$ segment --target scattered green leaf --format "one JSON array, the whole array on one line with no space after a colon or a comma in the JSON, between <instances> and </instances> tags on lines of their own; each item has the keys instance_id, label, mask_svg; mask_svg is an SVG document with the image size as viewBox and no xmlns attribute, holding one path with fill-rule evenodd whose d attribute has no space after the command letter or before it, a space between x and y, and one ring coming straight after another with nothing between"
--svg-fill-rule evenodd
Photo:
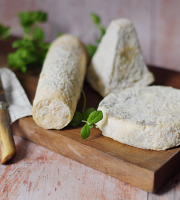
<instances>
[{"instance_id":1,"label":"scattered green leaf","mask_svg":"<svg viewBox=\"0 0 180 200\"><path fill-rule=\"evenodd\" d=\"M23 27L25 28L30 27L36 23L39 22L46 22L47 20L47 13L40 11L27 11L19 13L19 16L20 22L22 26ZM28 30L27 32L29 32Z\"/></svg>"},{"instance_id":2,"label":"scattered green leaf","mask_svg":"<svg viewBox=\"0 0 180 200\"><path fill-rule=\"evenodd\" d=\"M82 89L82 91L84 102L82 115L81 113L76 111L74 115L73 119L70 124L71 126L76 127L80 125L82 123L80 122L86 123L81 130L81 137L84 139L88 138L90 134L91 130L92 127L93 129L93 125L99 121L103 118L103 114L102 111L96 111L96 109L92 107L87 109L85 109L86 103L86 96L84 91Z\"/></svg>"},{"instance_id":3,"label":"scattered green leaf","mask_svg":"<svg viewBox=\"0 0 180 200\"><path fill-rule=\"evenodd\" d=\"M82 121L82 114L80 112L76 111L72 120L70 124L72 127L76 127L80 125Z\"/></svg>"},{"instance_id":4,"label":"scattered green leaf","mask_svg":"<svg viewBox=\"0 0 180 200\"><path fill-rule=\"evenodd\" d=\"M91 17L93 22L95 23L93 24L99 25L101 21L100 17L96 14L95 13L91 13Z\"/></svg>"},{"instance_id":5,"label":"scattered green leaf","mask_svg":"<svg viewBox=\"0 0 180 200\"><path fill-rule=\"evenodd\" d=\"M94 111L95 111L95 108L92 107L87 109L83 112L82 117L82 118L84 121L88 121L87 120L90 114Z\"/></svg>"},{"instance_id":6,"label":"scattered green leaf","mask_svg":"<svg viewBox=\"0 0 180 200\"><path fill-rule=\"evenodd\" d=\"M0 23L0 39L5 39L9 37L10 35L10 28L6 26L4 26L4 25Z\"/></svg>"},{"instance_id":7,"label":"scattered green leaf","mask_svg":"<svg viewBox=\"0 0 180 200\"><path fill-rule=\"evenodd\" d=\"M39 27L35 27L37 28L34 28L33 36L34 40L40 41L44 41L44 31Z\"/></svg>"},{"instance_id":8,"label":"scattered green leaf","mask_svg":"<svg viewBox=\"0 0 180 200\"><path fill-rule=\"evenodd\" d=\"M96 41L96 45L90 44L89 43L86 47L89 55L91 59L92 59L92 58L94 55L97 49L97 45L101 42L101 40L104 35L106 31L106 28L105 27L101 25L101 21L100 17L96 14L95 13L91 13L91 18L96 27L98 28L100 32L100 36Z\"/></svg>"},{"instance_id":9,"label":"scattered green leaf","mask_svg":"<svg viewBox=\"0 0 180 200\"><path fill-rule=\"evenodd\" d=\"M39 22L45 22L47 19L47 13L39 11L33 11L31 12L23 12L19 13L19 19L24 31L24 37L21 39L17 40L13 42L12 47L18 49L13 53L9 54L8 59L9 66L20 70L24 73L27 71L27 66L38 65L42 65L42 64L44 60L50 44L45 43L44 38L44 31L38 25Z\"/></svg>"},{"instance_id":10,"label":"scattered green leaf","mask_svg":"<svg viewBox=\"0 0 180 200\"><path fill-rule=\"evenodd\" d=\"M88 53L91 59L92 59L92 58L94 55L97 49L97 46L90 44L86 46Z\"/></svg>"},{"instance_id":11,"label":"scattered green leaf","mask_svg":"<svg viewBox=\"0 0 180 200\"><path fill-rule=\"evenodd\" d=\"M96 123L102 119L103 118L103 114L102 111L93 111L89 116L87 120L88 123L92 124Z\"/></svg>"},{"instance_id":12,"label":"scattered green leaf","mask_svg":"<svg viewBox=\"0 0 180 200\"><path fill-rule=\"evenodd\" d=\"M85 139L89 137L90 135L91 129L89 125L87 124L86 124L82 127L81 131L81 135L82 139Z\"/></svg>"}]
</instances>

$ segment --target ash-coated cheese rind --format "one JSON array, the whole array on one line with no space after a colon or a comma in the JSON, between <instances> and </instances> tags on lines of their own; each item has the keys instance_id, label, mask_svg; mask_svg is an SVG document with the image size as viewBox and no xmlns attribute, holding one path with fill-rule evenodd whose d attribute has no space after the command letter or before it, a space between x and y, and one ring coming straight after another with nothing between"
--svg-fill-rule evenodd
<instances>
[{"instance_id":1,"label":"ash-coated cheese rind","mask_svg":"<svg viewBox=\"0 0 180 200\"><path fill-rule=\"evenodd\" d=\"M43 128L48 129L61 129L69 124L73 117L81 91L85 75L87 60L87 56L86 51L84 46L76 37L69 35L63 35L54 41L51 46L47 54L40 76L37 88L35 97L33 103L33 118L36 123Z\"/></svg>"},{"instance_id":2,"label":"ash-coated cheese rind","mask_svg":"<svg viewBox=\"0 0 180 200\"><path fill-rule=\"evenodd\" d=\"M111 23L107 29L106 33L103 38L93 58L87 73L87 77L88 81L93 88L103 97L117 89L118 90L124 90L124 89L136 86L145 86L151 84L154 80L152 73L150 73L143 59L138 39L137 34L133 25L129 20L125 19L119 19L111 22Z\"/></svg>"},{"instance_id":3,"label":"ash-coated cheese rind","mask_svg":"<svg viewBox=\"0 0 180 200\"><path fill-rule=\"evenodd\" d=\"M180 90L169 87L161 86L148 86L150 87L134 88L128 89L122 92L118 93L112 93L105 97L100 103L98 109L103 112L103 119L97 123L97 127L101 130L103 135L109 137L122 143L141 148L145 149L158 150L163 150L180 145Z\"/></svg>"}]
</instances>

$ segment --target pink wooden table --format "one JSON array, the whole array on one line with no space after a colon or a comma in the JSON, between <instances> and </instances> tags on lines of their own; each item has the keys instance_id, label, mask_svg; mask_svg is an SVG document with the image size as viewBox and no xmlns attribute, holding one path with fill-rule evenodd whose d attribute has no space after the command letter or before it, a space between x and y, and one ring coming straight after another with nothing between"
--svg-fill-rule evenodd
<instances>
[{"instance_id":1,"label":"pink wooden table","mask_svg":"<svg viewBox=\"0 0 180 200\"><path fill-rule=\"evenodd\" d=\"M105 200L130 200L128 199L137 200L180 200L180 172L175 175L160 191L159 194L152 194L132 186L88 167L70 159L53 152L15 135L15 140L17 148L17 154L12 162L14 163L6 166L0 166L0 200L44 200L49 199L53 200L57 199L64 200Z\"/></svg>"}]
</instances>

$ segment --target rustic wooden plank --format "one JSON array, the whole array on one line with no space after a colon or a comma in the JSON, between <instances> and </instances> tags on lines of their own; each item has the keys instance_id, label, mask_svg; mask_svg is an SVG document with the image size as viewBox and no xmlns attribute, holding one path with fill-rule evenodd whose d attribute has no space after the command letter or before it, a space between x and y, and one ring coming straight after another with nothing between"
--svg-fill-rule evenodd
<instances>
[{"instance_id":1,"label":"rustic wooden plank","mask_svg":"<svg viewBox=\"0 0 180 200\"><path fill-rule=\"evenodd\" d=\"M165 185L160 190L157 194L155 194L149 193L148 196L148 200L180 200L180 171Z\"/></svg>"},{"instance_id":2,"label":"rustic wooden plank","mask_svg":"<svg viewBox=\"0 0 180 200\"><path fill-rule=\"evenodd\" d=\"M61 149L62 154L71 157L71 156L78 161L88 165L92 167L92 163L88 163L87 159L84 161L81 160L81 156L78 158L81 154L77 151L79 151L79 143L86 148L87 154L82 156L93 155L89 153L89 149L95 151L101 156L105 159L105 166L98 163L94 168L104 172L113 176L114 171L109 170L110 163L109 156L112 157L115 162L122 164L121 169L124 174L119 173L118 176L121 179L125 181L129 176L129 172L134 174L134 171L132 171L132 167L137 166L140 173L135 175L140 177L137 179L129 179L135 181L132 183L138 186L143 183L137 183L137 180L145 179L145 189L149 183L153 191L153 183L149 181L146 177L142 177L143 174L149 176L151 181L153 180L152 175L156 177L160 176L162 181L164 177L168 179L168 175L164 176L157 174L159 173L160 165L163 166L167 161L169 159L178 153L178 148L163 152L169 152L158 156L158 153L146 153L149 152L156 152L152 151L142 150L118 143L117 146L121 146L121 151L119 151L119 147L115 148L113 147L115 142L110 139L106 138L104 140L99 131L93 130L92 136L86 141L82 141L79 135L79 129L69 130L71 129L66 128L64 133L59 134L59 131L47 131L45 135L47 135L45 144L52 145L48 144L53 134L55 134L57 138L65 138L60 142L67 143L67 139L72 142L70 149L65 152ZM156 77L156 84L171 85L175 87L180 88L179 73L169 71L165 70L161 70L156 68L151 68ZM37 76L40 70L39 68L29 71L26 76L19 73L18 72L18 76L24 87L31 101L32 101L34 96L34 92L36 88L37 80ZM91 99L94 95L93 101L88 101L88 106L92 106L96 107L101 98L101 97L87 86L84 90L89 91L87 99ZM36 140L42 140L43 137L39 138L36 135L36 127L34 127L35 132L30 133L30 137L34 136ZM27 127L26 125L21 133L18 129L17 134L23 134L27 132ZM93 157L92 160L100 163L99 157ZM59 152L59 143L57 145L55 141L56 148L55 151ZM145 152L146 158L145 160L141 160L142 156ZM22 125L25 121L20 120L18 124ZM175 164L175 160L170 160L171 165ZM176 161L176 167L179 167L179 160ZM28 119L24 124L29 123L30 118L25 118ZM128 166L129 171L122 168ZM106 144L106 139L110 145L108 147ZM81 108L81 102L80 100L79 109ZM104 152L98 152L102 150L103 147ZM117 170L117 165L113 169ZM117 161L120 157L121 162ZM163 173L167 174L166 169ZM68 155L70 154L74 153L74 155ZM158 188L157 184L154 186ZM31 118L30 122L33 123ZM129 154L128 151L133 153ZM154 162L158 160L158 163ZM115 177L118 175L116 173ZM144 170L140 168L146 169ZM39 142L43 143L42 141ZM170 171L174 172L173 170Z\"/></svg>"},{"instance_id":3,"label":"rustic wooden plank","mask_svg":"<svg viewBox=\"0 0 180 200\"><path fill-rule=\"evenodd\" d=\"M164 151L153 151L136 148L114 141L101 135L101 133L98 129L94 128L90 138L86 140L82 140L80 136L80 131L81 127L73 129L69 127L59 131L51 130L45 130L37 126L34 122L31 117L18 120L12 127L15 134L26 138L49 149L66 156L86 165L131 184L151 192L156 190L174 174L180 168L180 147ZM160 82L157 81L156 84L173 85L174 83L176 87L180 87L180 73L176 73L164 70L156 69L152 68L153 73L157 76L165 78L157 78ZM31 101L33 100L35 90L37 82L38 70L30 71L27 75L17 74L22 83ZM102 98L96 93L86 84L85 89L87 96L89 106L97 107L99 101ZM81 108L81 102L80 100L79 108ZM32 127L29 129L26 127Z\"/></svg>"}]
</instances>

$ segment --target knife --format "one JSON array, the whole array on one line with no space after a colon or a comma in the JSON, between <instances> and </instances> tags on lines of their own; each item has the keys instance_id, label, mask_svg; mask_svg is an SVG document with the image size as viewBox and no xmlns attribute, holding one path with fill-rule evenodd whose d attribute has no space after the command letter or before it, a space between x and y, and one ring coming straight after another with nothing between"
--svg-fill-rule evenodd
<instances>
[{"instance_id":1,"label":"knife","mask_svg":"<svg viewBox=\"0 0 180 200\"><path fill-rule=\"evenodd\" d=\"M8 162L8 161L12 159L16 152L16 149L14 140L10 127L10 120L8 111L7 106L8 108L6 101L5 94L2 83L1 79L1 75L0 78L0 136L1 154L1 163L4 164Z\"/></svg>"}]
</instances>

